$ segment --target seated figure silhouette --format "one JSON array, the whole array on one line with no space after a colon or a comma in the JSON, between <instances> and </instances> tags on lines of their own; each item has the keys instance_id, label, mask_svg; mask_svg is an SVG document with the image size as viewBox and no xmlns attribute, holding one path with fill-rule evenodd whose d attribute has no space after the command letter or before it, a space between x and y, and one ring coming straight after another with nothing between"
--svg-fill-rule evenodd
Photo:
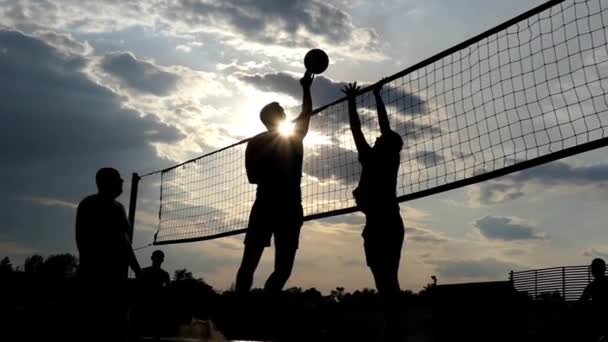
<instances>
[{"instance_id":1,"label":"seated figure silhouette","mask_svg":"<svg viewBox=\"0 0 608 342\"><path fill-rule=\"evenodd\" d=\"M112 168L101 168L96 175L97 193L82 200L77 208L76 223L76 242L80 260L77 277L81 286L81 307L83 320L82 324L83 332L88 336L82 336L83 340L103 340L122 341L127 338L128 309L127 304L127 268L131 267L137 276L141 270L132 248L129 236L130 225L123 206L115 200L122 192L123 181L118 171Z\"/></svg>"},{"instance_id":2,"label":"seated figure silhouette","mask_svg":"<svg viewBox=\"0 0 608 342\"><path fill-rule=\"evenodd\" d=\"M165 255L161 250L155 250L151 256L152 265L143 269L139 280L141 285L141 292L139 310L139 326L140 333L152 333L153 340L160 340L161 330L162 330L165 305L167 304L165 300L165 291L171 282L169 273L162 269L161 266L164 261Z\"/></svg>"},{"instance_id":3,"label":"seated figure silhouette","mask_svg":"<svg viewBox=\"0 0 608 342\"><path fill-rule=\"evenodd\" d=\"M400 289L398 278L398 272L404 235L404 227L396 195L396 186L402 146L403 142L399 134L391 130L385 106L381 96L382 82L378 83L373 90L375 98L381 135L377 139L372 147L368 144L362 131L359 117L356 106L356 95L359 89L355 83L344 87L343 91L348 97L349 116L350 126L358 153L358 158L362 168L360 179L358 186L353 192L357 206L366 215L366 223L362 233L367 264L370 268L374 278L377 290L383 299L386 328L386 339L391 341L399 338L399 323L400 309L399 305Z\"/></svg>"},{"instance_id":4,"label":"seated figure silhouette","mask_svg":"<svg viewBox=\"0 0 608 342\"><path fill-rule=\"evenodd\" d=\"M251 210L248 227L244 241L245 247L241 264L237 274L235 288L237 292L244 293L250 290L255 272L265 247L270 246L271 238L274 234L275 254L274 271L266 281L264 289L269 293L275 294L281 291L290 276L299 242L300 229L303 223L303 210L301 202L301 182L303 155L303 140L308 131L310 118L312 114L312 102L310 89L314 76L307 71L300 81L303 91L302 113L296 119L293 133L288 135L279 132L279 126L286 118L284 110L276 101L264 106L259 117L268 130L250 140L246 149L246 169L249 182L257 185L256 199Z\"/></svg>"},{"instance_id":5,"label":"seated figure silhouette","mask_svg":"<svg viewBox=\"0 0 608 342\"><path fill-rule=\"evenodd\" d=\"M608 279L606 276L606 264L604 260L600 258L595 258L592 262L590 267L594 280L587 285L579 301L591 301L591 307L590 332L593 336L593 341L598 341L599 338L602 341L608 341Z\"/></svg>"}]
</instances>

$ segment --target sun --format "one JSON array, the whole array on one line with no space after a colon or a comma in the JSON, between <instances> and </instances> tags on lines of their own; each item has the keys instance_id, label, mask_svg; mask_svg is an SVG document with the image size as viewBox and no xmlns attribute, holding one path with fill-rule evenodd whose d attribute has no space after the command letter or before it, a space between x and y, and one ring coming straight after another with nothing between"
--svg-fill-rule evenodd
<instances>
[{"instance_id":1,"label":"sun","mask_svg":"<svg viewBox=\"0 0 608 342\"><path fill-rule=\"evenodd\" d=\"M288 120L283 120L279 125L278 130L281 135L286 137L290 136L294 133L294 129L295 125L294 123Z\"/></svg>"}]
</instances>

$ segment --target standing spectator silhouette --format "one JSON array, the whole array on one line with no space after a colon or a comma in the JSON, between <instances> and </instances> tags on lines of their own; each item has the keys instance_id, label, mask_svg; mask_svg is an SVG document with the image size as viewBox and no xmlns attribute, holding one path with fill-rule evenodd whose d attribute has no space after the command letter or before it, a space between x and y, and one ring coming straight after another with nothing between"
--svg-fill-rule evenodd
<instances>
[{"instance_id":1,"label":"standing spectator silhouette","mask_svg":"<svg viewBox=\"0 0 608 342\"><path fill-rule=\"evenodd\" d=\"M139 280L141 285L140 301L139 306L139 329L141 333L151 332L154 340L158 341L162 330L166 304L165 297L165 291L170 284L170 274L160 267L164 261L165 255L161 250L155 250L151 256L152 265L143 269Z\"/></svg>"},{"instance_id":2,"label":"standing spectator silhouette","mask_svg":"<svg viewBox=\"0 0 608 342\"><path fill-rule=\"evenodd\" d=\"M349 117L350 127L358 153L358 158L362 168L360 180L358 186L353 193L358 207L366 215L366 223L362 233L367 264L372 272L377 289L383 300L386 328L385 338L390 341L399 340L399 321L400 311L399 302L400 288L398 278L398 272L404 235L404 227L396 195L396 184L403 142L399 134L391 130L386 109L380 94L383 83L378 83L373 90L375 98L381 135L377 139L373 147L368 144L361 129L361 124L356 105L356 95L359 89L355 83L344 87L343 92L348 96Z\"/></svg>"},{"instance_id":3,"label":"standing spectator silhouette","mask_svg":"<svg viewBox=\"0 0 608 342\"><path fill-rule=\"evenodd\" d=\"M591 301L591 310L590 329L589 333L593 335L592 341L596 341L603 337L605 341L608 337L608 279L606 276L606 264L604 260L600 258L595 258L592 262L590 267L594 280L587 285L580 299L581 302Z\"/></svg>"},{"instance_id":4,"label":"standing spectator silhouette","mask_svg":"<svg viewBox=\"0 0 608 342\"><path fill-rule=\"evenodd\" d=\"M82 200L78 206L76 220L76 240L80 262L77 274L81 288L82 329L86 336L81 336L82 340L123 341L127 338L128 315L127 296L127 268L131 267L137 276L141 271L131 245L128 234L130 226L124 208L116 199L122 192L123 181L118 171L112 168L102 168L96 173L97 193Z\"/></svg>"},{"instance_id":5,"label":"standing spectator silhouette","mask_svg":"<svg viewBox=\"0 0 608 342\"><path fill-rule=\"evenodd\" d=\"M279 126L286 118L284 110L277 102L272 102L261 109L260 118L268 131L253 138L248 144L246 150L246 169L249 182L257 185L256 199L251 210L242 261L237 274L235 288L238 293L247 292L251 288L254 274L265 247L270 246L271 238L274 234L275 252L275 260L274 271L267 280L264 287L267 292L275 294L280 292L290 276L299 242L300 229L303 223L303 209L301 203L301 182L303 155L303 140L308 131L310 118L312 114L312 102L310 89L314 76L307 71L300 81L303 91L302 111L295 121L293 134L282 134L279 130Z\"/></svg>"}]
</instances>

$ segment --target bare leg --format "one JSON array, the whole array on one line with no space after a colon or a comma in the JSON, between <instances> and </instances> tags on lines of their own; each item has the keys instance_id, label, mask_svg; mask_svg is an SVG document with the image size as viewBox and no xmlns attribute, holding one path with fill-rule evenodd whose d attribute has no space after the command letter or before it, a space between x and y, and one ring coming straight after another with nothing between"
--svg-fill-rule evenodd
<instances>
[{"instance_id":1,"label":"bare leg","mask_svg":"<svg viewBox=\"0 0 608 342\"><path fill-rule=\"evenodd\" d=\"M277 294L281 291L288 280L291 274L297 250L297 248L290 246L275 245L275 265L273 273L270 275L265 284L265 289L267 293L273 294Z\"/></svg>"},{"instance_id":2,"label":"bare leg","mask_svg":"<svg viewBox=\"0 0 608 342\"><path fill-rule=\"evenodd\" d=\"M258 265L265 247L264 245L256 244L245 244L245 247L241 264L237 274L235 288L236 292L240 293L244 293L248 292L251 288L253 281L254 273Z\"/></svg>"},{"instance_id":3,"label":"bare leg","mask_svg":"<svg viewBox=\"0 0 608 342\"><path fill-rule=\"evenodd\" d=\"M374 277L377 289L382 299L384 315L385 317L387 340L391 340L398 339L400 335L399 329L400 323L400 288L398 280L397 269L391 269L384 267L372 267L371 270Z\"/></svg>"}]
</instances>

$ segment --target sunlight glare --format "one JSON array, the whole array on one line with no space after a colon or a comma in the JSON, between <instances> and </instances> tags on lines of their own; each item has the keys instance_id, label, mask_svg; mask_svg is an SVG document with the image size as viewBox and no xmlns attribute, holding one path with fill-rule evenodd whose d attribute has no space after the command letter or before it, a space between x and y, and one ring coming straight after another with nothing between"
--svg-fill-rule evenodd
<instances>
[{"instance_id":1,"label":"sunlight glare","mask_svg":"<svg viewBox=\"0 0 608 342\"><path fill-rule=\"evenodd\" d=\"M278 129L281 135L284 136L289 136L293 134L295 124L292 122L288 120L284 120L279 124L279 128Z\"/></svg>"}]
</instances>

